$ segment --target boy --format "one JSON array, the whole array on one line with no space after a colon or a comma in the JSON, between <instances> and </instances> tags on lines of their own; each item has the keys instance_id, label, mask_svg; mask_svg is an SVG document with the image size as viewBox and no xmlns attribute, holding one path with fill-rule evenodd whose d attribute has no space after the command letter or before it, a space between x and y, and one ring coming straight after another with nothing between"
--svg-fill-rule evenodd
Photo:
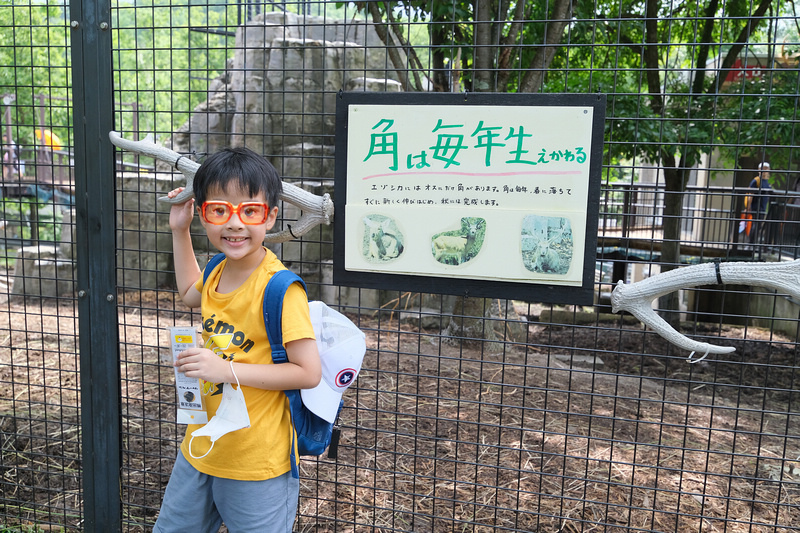
<instances>
[{"instance_id":1,"label":"boy","mask_svg":"<svg viewBox=\"0 0 800 533\"><path fill-rule=\"evenodd\" d=\"M201 426L189 425L170 478L154 532L217 532L223 521L230 532L259 531L291 531L298 503L299 480L292 478L290 456L293 432L285 390L311 388L321 381L321 367L305 291L294 283L284 296L282 327L288 362L273 365L262 313L263 291L271 275L285 266L261 243L276 221L282 182L270 162L247 148L225 149L211 156L197 169L193 184L194 199L171 207L170 216L177 287L184 304L202 310L203 348L193 348L180 353L174 366L188 376L203 379L208 415L229 420L240 420L230 412L245 410L235 399L242 392L250 425L233 423L213 443L208 434L191 437ZM189 231L195 206L210 242L227 257L204 281L196 260ZM176 196L183 189L175 189L168 196Z\"/></svg>"}]
</instances>

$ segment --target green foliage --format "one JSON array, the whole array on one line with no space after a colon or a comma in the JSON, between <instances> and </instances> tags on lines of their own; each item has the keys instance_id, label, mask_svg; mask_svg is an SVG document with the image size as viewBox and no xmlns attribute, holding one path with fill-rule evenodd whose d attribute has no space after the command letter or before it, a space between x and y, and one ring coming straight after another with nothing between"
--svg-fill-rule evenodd
<instances>
[{"instance_id":1,"label":"green foliage","mask_svg":"<svg viewBox=\"0 0 800 533\"><path fill-rule=\"evenodd\" d=\"M659 4L655 38L659 95L651 96L648 75L654 70L646 62L646 4L638 0L573 2L570 21L559 39L540 90L544 92L603 93L608 95L606 130L607 163L644 157L654 162L683 157L682 165L692 165L702 153L716 148L732 163L766 145L769 159L780 167L796 166L795 139L797 67L778 72L770 79L725 86L717 94L713 65L702 62L723 57L750 22L755 5L745 0L719 2L707 35L703 34L711 0ZM118 130L134 129L132 110L138 111L137 129L170 136L206 98L210 80L220 75L234 52L234 32L245 20L244 6L219 0L178 6L167 0L116 0L112 3L113 55ZM8 30L0 34L0 86L15 89L14 124L26 124L13 132L20 144L33 143L33 125L38 123L36 94L46 92L46 125L68 140L70 79L69 33L65 0L0 6L0 23ZM463 88L470 88L475 66L474 0L411 0L402 2L355 3L339 2L325 11L328 17L349 17L357 9L370 21L375 7L386 22L417 49L423 68L451 69ZM517 4L493 0L488 17L494 31L493 73L497 91L516 92L544 42L557 2L526 2L522 25L513 25ZM771 49L758 43L791 43L771 51L788 55L800 51L797 24L782 21L779 11L774 19L760 19L755 33L751 34L752 52ZM288 9L300 10L300 3L289 3ZM696 93L695 79L703 89Z\"/></svg>"},{"instance_id":2,"label":"green foliage","mask_svg":"<svg viewBox=\"0 0 800 533\"><path fill-rule=\"evenodd\" d=\"M222 4L210 5L172 6L169 1L147 0L134 3L122 1L117 2L117 9L112 10L116 17L114 21L114 70L117 95L118 129L133 129L133 109L137 111L138 129L168 136L187 120L194 108L207 99L209 82L225 70L227 60L233 53L234 31L241 22L240 6Z\"/></svg>"},{"instance_id":3,"label":"green foliage","mask_svg":"<svg viewBox=\"0 0 800 533\"><path fill-rule=\"evenodd\" d=\"M752 29L749 42L798 42L798 28L788 19L752 19L756 5L746 0L735 0L713 4L708 0L659 4L654 34L647 36L645 3L637 0L624 0L615 2L573 3L570 22L557 44L541 88L542 92L591 93L598 92L608 94L606 129L607 162L612 163L636 158L688 167L698 163L701 154L717 149L732 162L749 150L737 148L743 144L757 147L766 145L772 159L782 165L797 161L794 144L798 84L796 68L745 88L726 85L717 93L715 58L718 65L747 27ZM437 50L445 56L445 65L452 65L460 57L462 86L470 87L474 65L474 1L414 0L407 2L378 2L385 21L403 14L409 20L427 22L433 45L436 36L442 44ZM498 91L516 92L535 55L541 51L556 2L527 3L521 32L512 43L503 41L512 33L515 3L490 2L495 33L494 69L512 72ZM653 42L657 64L646 64L647 42ZM800 46L787 44L781 52L793 54ZM501 57L513 58L507 65L501 65ZM655 85L651 87L653 71L657 76ZM758 44L748 50L759 50Z\"/></svg>"},{"instance_id":4,"label":"green foliage","mask_svg":"<svg viewBox=\"0 0 800 533\"><path fill-rule=\"evenodd\" d=\"M71 125L71 112L68 99L71 95L70 84L70 58L66 6L64 2L12 3L0 6L0 24L4 29L0 35L0 92L17 98L11 108L12 137L21 145L34 143L34 126L40 123L41 118L37 110L40 95L44 97L45 114L43 126L52 130L64 140L68 139L68 129Z\"/></svg>"},{"instance_id":5,"label":"green foliage","mask_svg":"<svg viewBox=\"0 0 800 533\"><path fill-rule=\"evenodd\" d=\"M797 67L776 70L763 77L755 79L745 79L731 85L719 99L716 111L722 154L734 163L742 157L758 159L767 158L773 170L796 168L800 154L796 143L798 108L798 89L800 85L800 72ZM784 175L773 172L773 185L781 186Z\"/></svg>"}]
</instances>

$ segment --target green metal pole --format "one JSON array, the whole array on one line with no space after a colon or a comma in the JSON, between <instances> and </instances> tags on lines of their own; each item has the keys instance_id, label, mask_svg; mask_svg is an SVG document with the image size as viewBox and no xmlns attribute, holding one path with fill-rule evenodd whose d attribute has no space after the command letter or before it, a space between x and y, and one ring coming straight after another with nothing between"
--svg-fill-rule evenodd
<instances>
[{"instance_id":1,"label":"green metal pole","mask_svg":"<svg viewBox=\"0 0 800 533\"><path fill-rule=\"evenodd\" d=\"M71 0L70 5L74 134L75 138L77 285L79 319L84 517L84 532L105 532L121 531L121 482L119 337L117 324L114 151L107 134L113 128L112 40L109 0Z\"/></svg>"}]
</instances>

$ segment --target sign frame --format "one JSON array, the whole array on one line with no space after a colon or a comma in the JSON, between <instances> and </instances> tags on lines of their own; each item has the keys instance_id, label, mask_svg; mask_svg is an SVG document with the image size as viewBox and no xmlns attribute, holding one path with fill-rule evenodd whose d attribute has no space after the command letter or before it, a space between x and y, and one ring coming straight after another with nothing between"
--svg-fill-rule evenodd
<instances>
[{"instance_id":1,"label":"sign frame","mask_svg":"<svg viewBox=\"0 0 800 533\"><path fill-rule=\"evenodd\" d=\"M380 93L340 91L337 96L335 154L333 284L337 285L373 289L457 295L467 297L491 297L542 303L586 305L593 305L598 233L599 205L602 171L603 141L606 101L605 94L436 93ZM432 110L445 106L465 107L464 112L469 112L469 106L500 106L515 111L514 105L538 108L565 107L592 108L589 152L588 181L586 185L585 226L574 229L584 231L582 264L576 266L575 281L565 285L549 280L481 279L464 276L455 268L453 274L442 275L381 271L380 265L369 271L346 268L346 253L353 253L353 247L362 245L352 238L347 242L347 204L348 182L356 177L349 175L349 135L351 131L350 116L352 106L431 106ZM355 182L349 185L355 189Z\"/></svg>"}]
</instances>

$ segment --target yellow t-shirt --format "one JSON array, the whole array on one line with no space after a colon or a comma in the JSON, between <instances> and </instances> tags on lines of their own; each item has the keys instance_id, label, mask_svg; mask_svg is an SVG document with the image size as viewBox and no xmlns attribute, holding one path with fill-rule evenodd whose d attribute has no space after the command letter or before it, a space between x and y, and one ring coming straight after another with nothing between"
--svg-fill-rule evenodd
<instances>
[{"instance_id":1,"label":"yellow t-shirt","mask_svg":"<svg viewBox=\"0 0 800 533\"><path fill-rule=\"evenodd\" d=\"M218 439L210 453L201 459L192 458L188 450L192 432L202 425L188 425L181 449L184 456L198 471L218 477L240 480L264 480L279 476L290 470L290 450L292 438L288 401L283 391L271 391L246 386L242 388L247 405L251 426L226 434ZM268 248L265 259L240 287L230 293L220 294L215 290L227 260L223 261L209 276L204 285L201 278L196 286L202 295L202 335L205 347L211 349L227 360L232 358L236 363L259 364L272 364L271 352L263 319L263 293L268 281L274 273L286 268ZM282 326L284 344L295 340L314 337L306 294L296 282L287 290L283 305ZM203 388L209 420L215 415L227 383L205 383ZM206 453L211 446L210 438L204 436L193 438L192 452L197 458Z\"/></svg>"}]
</instances>

